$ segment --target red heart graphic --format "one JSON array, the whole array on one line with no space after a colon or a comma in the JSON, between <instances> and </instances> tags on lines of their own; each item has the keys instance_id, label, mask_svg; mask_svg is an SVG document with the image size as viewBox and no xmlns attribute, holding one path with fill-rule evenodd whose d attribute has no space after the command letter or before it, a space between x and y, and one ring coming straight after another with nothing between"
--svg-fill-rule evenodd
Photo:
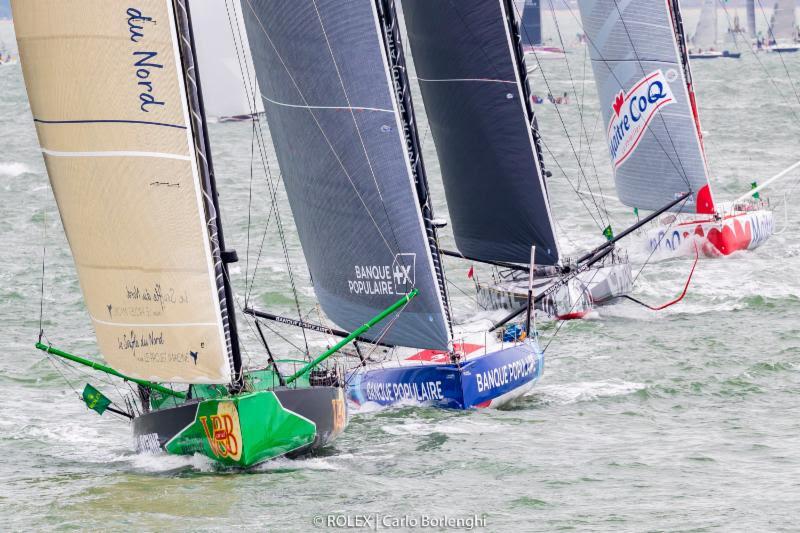
<instances>
[{"instance_id":1,"label":"red heart graphic","mask_svg":"<svg viewBox=\"0 0 800 533\"><path fill-rule=\"evenodd\" d=\"M616 97L614 102L612 106L617 116L619 116L622 105L624 101L623 94L621 91Z\"/></svg>"}]
</instances>

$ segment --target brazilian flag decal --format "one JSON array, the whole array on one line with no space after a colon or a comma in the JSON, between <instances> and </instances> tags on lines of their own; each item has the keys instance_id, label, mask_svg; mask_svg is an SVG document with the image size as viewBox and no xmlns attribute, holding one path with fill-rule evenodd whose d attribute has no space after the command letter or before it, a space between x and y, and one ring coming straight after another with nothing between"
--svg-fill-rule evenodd
<instances>
[{"instance_id":1,"label":"brazilian flag decal","mask_svg":"<svg viewBox=\"0 0 800 533\"><path fill-rule=\"evenodd\" d=\"M89 408L95 410L98 414L102 415L107 408L112 402L99 391L88 383L84 389L82 396L84 401Z\"/></svg>"},{"instance_id":2,"label":"brazilian flag decal","mask_svg":"<svg viewBox=\"0 0 800 533\"><path fill-rule=\"evenodd\" d=\"M755 199L760 199L760 193L758 192L756 192L752 194L752 197ZM751 183L751 189L756 189L758 185L757 184L755 181Z\"/></svg>"},{"instance_id":3,"label":"brazilian flag decal","mask_svg":"<svg viewBox=\"0 0 800 533\"><path fill-rule=\"evenodd\" d=\"M611 225L609 225L603 230L603 234L609 241L613 240L614 236L613 231Z\"/></svg>"}]
</instances>

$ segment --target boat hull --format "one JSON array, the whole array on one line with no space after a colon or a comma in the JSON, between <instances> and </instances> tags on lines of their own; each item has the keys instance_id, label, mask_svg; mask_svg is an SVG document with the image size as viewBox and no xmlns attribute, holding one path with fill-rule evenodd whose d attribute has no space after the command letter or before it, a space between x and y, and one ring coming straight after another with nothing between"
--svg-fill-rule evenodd
<instances>
[{"instance_id":1,"label":"boat hull","mask_svg":"<svg viewBox=\"0 0 800 533\"><path fill-rule=\"evenodd\" d=\"M755 249L768 240L774 230L774 219L772 211L762 210L754 210L735 213L718 220L710 219L698 219L681 222L668 226L661 226L648 231L645 236L645 245L648 252L670 257L695 256L695 244L700 255L710 258L724 257L738 251Z\"/></svg>"},{"instance_id":2,"label":"boat hull","mask_svg":"<svg viewBox=\"0 0 800 533\"><path fill-rule=\"evenodd\" d=\"M557 319L581 318L586 315L593 305L607 304L630 292L633 286L631 267L627 260L616 261L593 267L577 275L566 289L567 293L537 304L538 309ZM521 276L515 279L493 284L478 284L478 303L488 309L515 309L527 302L527 280ZM540 278L535 281L543 288L555 282L559 279L554 277L551 278ZM575 302L580 298L590 301L588 305L584 302Z\"/></svg>"},{"instance_id":3,"label":"boat hull","mask_svg":"<svg viewBox=\"0 0 800 533\"><path fill-rule=\"evenodd\" d=\"M347 398L359 406L369 402L384 406L417 404L454 409L464 409L503 406L529 391L542 375L544 367L544 355L536 342L527 341L511 347L468 359L457 364L404 363L397 366L365 367L354 370L348 377Z\"/></svg>"},{"instance_id":4,"label":"boat hull","mask_svg":"<svg viewBox=\"0 0 800 533\"><path fill-rule=\"evenodd\" d=\"M309 387L305 388L277 388L272 390L247 393L229 397L192 401L173 407L152 411L133 420L134 441L138 452L166 452L179 455L202 454L226 466L248 467L263 461L285 455L298 456L326 445L342 432L346 425L346 406L342 389L337 387Z\"/></svg>"}]
</instances>

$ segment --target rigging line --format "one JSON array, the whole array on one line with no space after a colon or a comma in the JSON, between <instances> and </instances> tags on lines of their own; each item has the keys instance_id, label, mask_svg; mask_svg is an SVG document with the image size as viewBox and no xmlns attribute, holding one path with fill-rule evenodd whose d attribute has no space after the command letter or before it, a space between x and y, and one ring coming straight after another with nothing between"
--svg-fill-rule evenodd
<instances>
[{"instance_id":1,"label":"rigging line","mask_svg":"<svg viewBox=\"0 0 800 533\"><path fill-rule=\"evenodd\" d=\"M625 89L621 81L616 75L611 67L608 60L603 57L599 49L588 35L582 25L581 21L574 13L568 4L564 2L568 12L577 23L580 29L583 33L588 45L592 47L598 55L599 59L608 69L609 73L614 79L620 89L624 91ZM648 129L661 150L665 155L670 163L680 176L683 172L682 178L686 181L685 172L682 168L679 169L672 157L661 142L658 136L654 130ZM639 63L641 67L641 61Z\"/></svg>"},{"instance_id":2,"label":"rigging line","mask_svg":"<svg viewBox=\"0 0 800 533\"><path fill-rule=\"evenodd\" d=\"M620 20L637 62L642 72L643 77L646 74L643 63L636 49L632 38L626 24L617 0L613 1ZM673 150L677 157L678 152L666 123L666 120L663 114L658 114ZM678 163L684 181L691 191L692 188L690 181L685 169L682 164L680 157L678 157ZM676 31L675 24L675 18L673 14L674 5L670 5L670 14L673 36L677 40L679 36ZM692 83L688 76L689 67L688 63L684 65L681 59L681 65L687 78L687 82ZM702 151L702 141L698 136L698 140ZM676 44L679 48L680 43Z\"/></svg>"},{"instance_id":3,"label":"rigging line","mask_svg":"<svg viewBox=\"0 0 800 533\"><path fill-rule=\"evenodd\" d=\"M43 333L43 307L45 296L45 278L46 252L47 234L46 229L47 229L46 206L43 210L43 230L42 253L41 285L40 304L39 329L39 337L40 343Z\"/></svg>"},{"instance_id":4,"label":"rigging line","mask_svg":"<svg viewBox=\"0 0 800 533\"><path fill-rule=\"evenodd\" d=\"M298 315L300 315L300 309L299 298L294 280L294 276L277 201L277 185L273 182L280 181L281 173L277 178L273 179L268 157L265 153L265 142L263 138L262 124L257 112L257 96L255 86L251 82L250 68L247 61L244 39L236 14L235 3L233 7L236 27L234 31L232 19L226 0L226 13L234 41L243 86L246 93L252 94L251 114L254 118L253 123L253 133L257 140L268 185L272 202L268 220L269 224L273 211L276 216L276 222L283 250ZM253 274L253 280L249 291L247 287L247 272L245 279L245 299L248 300L255 281L255 275L258 264L257 262ZM250 224L248 223L247 267L249 270L249 256ZM259 261L262 251L268 225L265 228L259 253ZM250 194L252 199L252 165L253 159L251 138L251 177ZM248 211L248 220L250 221L251 210L249 206ZM308 348L305 332L303 332L304 339ZM235 39L238 34L239 40Z\"/></svg>"},{"instance_id":5,"label":"rigging line","mask_svg":"<svg viewBox=\"0 0 800 533\"><path fill-rule=\"evenodd\" d=\"M328 146L331 152L338 163L354 191L356 196L364 208L372 223L390 253L394 253L388 241L384 235L374 216L370 210L347 169L344 164L314 112L309 107L308 111ZM309 103L280 53L267 32L260 18L254 9L250 0L245 0L254 16L262 32L275 52L296 90L307 107Z\"/></svg>"},{"instance_id":6,"label":"rigging line","mask_svg":"<svg viewBox=\"0 0 800 533\"><path fill-rule=\"evenodd\" d=\"M466 297L470 299L476 306L482 310L486 310L488 308L479 302L477 298L472 296L454 282L449 279L445 280L457 289L461 293Z\"/></svg>"},{"instance_id":7,"label":"rigging line","mask_svg":"<svg viewBox=\"0 0 800 533\"><path fill-rule=\"evenodd\" d=\"M558 160L554 155L545 141L541 139L542 144L561 172L564 176L567 182L580 200L582 204L596 225L601 230L605 229L601 222L599 222L590 208L585 201L583 195L579 194L577 189L572 182L565 171L561 166Z\"/></svg>"},{"instance_id":8,"label":"rigging line","mask_svg":"<svg viewBox=\"0 0 800 533\"><path fill-rule=\"evenodd\" d=\"M559 320L555 331L548 341L544 348L542 350L543 353L546 353L550 345L557 337L560 330L567 321L565 320ZM587 288L589 284L593 282L595 277L599 274L601 268L597 268L592 275L588 283L584 284ZM569 312L571 313L575 307L579 302L577 298L570 307Z\"/></svg>"},{"instance_id":9,"label":"rigging line","mask_svg":"<svg viewBox=\"0 0 800 533\"><path fill-rule=\"evenodd\" d=\"M587 149L598 188L601 195L601 200L606 217L610 224L610 218L605 200L602 196L603 193L598 171L590 144L588 144L588 133L584 122L583 107L579 102L578 108L579 120L584 137L587 139ZM548 1L559 40L562 49L566 48L564 42L552 0ZM567 68L568 74L576 100L578 99L578 95L577 90L569 61L564 53L564 62ZM584 54L584 80L585 76L586 53ZM579 136L579 140L582 144L583 137ZM581 150L579 144L579 154Z\"/></svg>"},{"instance_id":10,"label":"rigging line","mask_svg":"<svg viewBox=\"0 0 800 533\"><path fill-rule=\"evenodd\" d=\"M255 141L256 134L255 129L255 123L253 123L251 130L251 143L250 166L250 172L248 192L248 213L247 224L246 245L245 262L246 266L245 273L245 305L246 307L249 297L249 293L247 290L247 281L249 278L250 254L251 229L252 213L252 197L254 173Z\"/></svg>"},{"instance_id":11,"label":"rigging line","mask_svg":"<svg viewBox=\"0 0 800 533\"><path fill-rule=\"evenodd\" d=\"M560 106L553 104L554 109L563 129L571 150L577 162L580 176L582 176L588 185L589 181L574 145L573 140L560 109ZM534 50L533 54L546 87L549 94L553 93L550 83L541 63L541 61L537 53ZM592 201L597 211L598 217L603 222L602 212L595 198L592 195ZM519 18L522 16L517 5L513 4ZM526 28L520 28L531 41ZM530 127L536 129L534 123L530 123ZM563 169L557 161L555 162L563 172ZM599 224L598 227L603 228L605 224ZM543 136L539 135L540 140L543 142ZM551 151L551 157L555 158ZM596 218L592 214L592 219Z\"/></svg>"},{"instance_id":12,"label":"rigging line","mask_svg":"<svg viewBox=\"0 0 800 533\"><path fill-rule=\"evenodd\" d=\"M397 235L381 191L374 169L352 106L351 101L343 80L340 69L331 46L325 26L318 8L316 0L312 1L326 44L344 96L365 157L379 199L396 247L397 253L401 251Z\"/></svg>"},{"instance_id":13,"label":"rigging line","mask_svg":"<svg viewBox=\"0 0 800 533\"><path fill-rule=\"evenodd\" d=\"M800 97L787 67L782 53L777 53L785 72L786 72L787 78L799 103L800 103ZM768 23L768 31L771 38L771 41L777 44L777 40L774 35L772 25ZM762 13L763 16L766 22L766 14L760 0L758 0L759 9ZM793 1L792 10L792 17L794 23L795 12L794 3ZM725 10L726 14L727 16L727 10ZM774 10L773 12L773 19L774 17Z\"/></svg>"}]
</instances>

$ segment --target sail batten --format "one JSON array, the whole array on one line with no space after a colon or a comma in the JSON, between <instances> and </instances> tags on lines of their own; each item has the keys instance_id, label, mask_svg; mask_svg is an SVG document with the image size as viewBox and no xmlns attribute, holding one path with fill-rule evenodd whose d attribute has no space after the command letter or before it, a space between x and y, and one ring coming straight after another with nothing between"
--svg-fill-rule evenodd
<instances>
[{"instance_id":1,"label":"sail batten","mask_svg":"<svg viewBox=\"0 0 800 533\"><path fill-rule=\"evenodd\" d=\"M649 0L640 2L609 0L578 0L583 28L587 38L592 66L606 126L606 134L618 196L623 203L635 208L656 210L686 192L694 193L687 203L676 206L675 210L713 214L714 206L710 191L698 115L683 38L678 33L679 16L676 3L671 0Z\"/></svg>"},{"instance_id":2,"label":"sail batten","mask_svg":"<svg viewBox=\"0 0 800 533\"><path fill-rule=\"evenodd\" d=\"M130 376L147 380L198 383L228 383L232 377L230 337L218 293L220 287L206 203L184 77L175 8L171 1L143 0L134 8L97 0L75 3L26 0L13 2L16 32L27 90L45 163L75 264L85 302L95 330L101 354L114 367Z\"/></svg>"},{"instance_id":3,"label":"sail batten","mask_svg":"<svg viewBox=\"0 0 800 533\"><path fill-rule=\"evenodd\" d=\"M325 313L341 327L350 331L415 287L420 293L391 323L367 334L386 344L427 348L448 349L450 334L438 275L421 209L416 183L423 179L418 161L412 161L407 145L414 142L411 130L416 125L402 120L391 70L377 6L374 0L354 0L343 4L334 0L298 0L292 2L245 0L244 16L269 126L290 204L318 300Z\"/></svg>"},{"instance_id":4,"label":"sail batten","mask_svg":"<svg viewBox=\"0 0 800 533\"><path fill-rule=\"evenodd\" d=\"M519 262L524 263L529 260L531 244L537 247L537 263L551 265L558 262L559 255L535 138L535 128L517 62L519 58L517 36L512 33L512 15L505 0L484 1L430 2L423 0L404 0L404 14L416 70L435 147L438 154L456 245L461 253L482 260Z\"/></svg>"}]
</instances>

